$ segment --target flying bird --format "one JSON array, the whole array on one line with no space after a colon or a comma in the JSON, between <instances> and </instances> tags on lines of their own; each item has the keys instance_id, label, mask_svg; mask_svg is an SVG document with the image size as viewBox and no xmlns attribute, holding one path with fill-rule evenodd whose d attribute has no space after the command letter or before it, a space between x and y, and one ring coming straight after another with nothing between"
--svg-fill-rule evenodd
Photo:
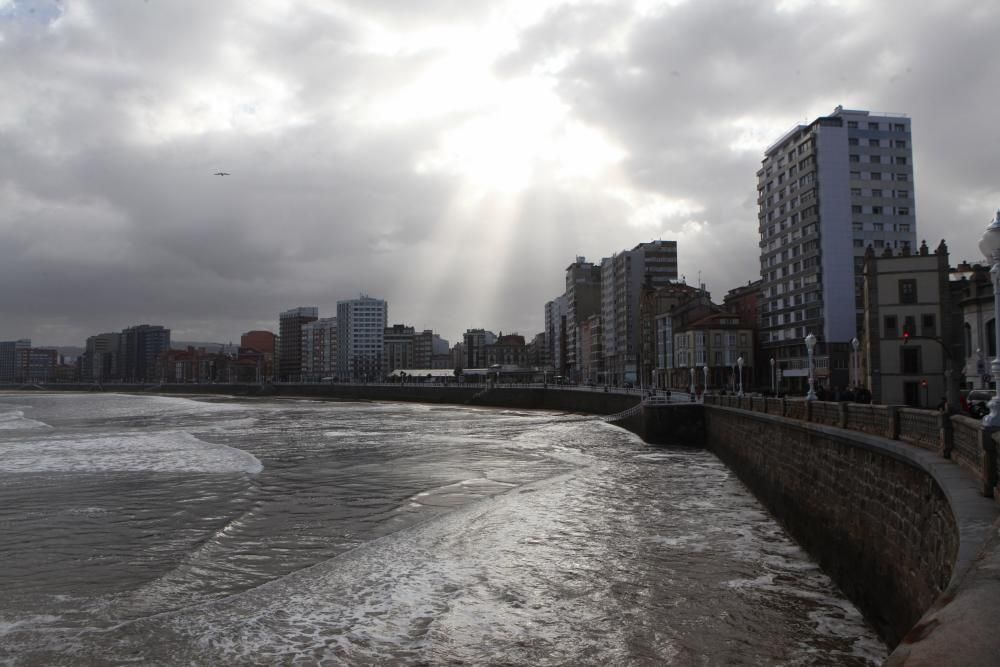
<instances>
[{"instance_id":1,"label":"flying bird","mask_svg":"<svg viewBox=\"0 0 1000 667\"><path fill-rule=\"evenodd\" d=\"M231 175L230 173L226 172L221 172L221 171L213 174L213 175L220 176L226 176Z\"/></svg>"}]
</instances>

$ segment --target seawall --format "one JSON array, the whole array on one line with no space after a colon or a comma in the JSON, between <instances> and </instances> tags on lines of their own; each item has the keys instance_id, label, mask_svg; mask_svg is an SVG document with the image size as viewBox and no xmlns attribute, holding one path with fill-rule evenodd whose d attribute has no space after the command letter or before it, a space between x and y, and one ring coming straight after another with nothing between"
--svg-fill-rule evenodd
<instances>
[{"instance_id":1,"label":"seawall","mask_svg":"<svg viewBox=\"0 0 1000 667\"><path fill-rule=\"evenodd\" d=\"M730 467L863 612L893 651L887 665L994 665L1000 663L1000 638L993 628L1000 607L1000 549L995 536L1000 509L970 467L945 458L940 447L923 447L885 437L801 419L731 407L708 404L705 408L706 445ZM827 408L819 404L805 408L819 412ZM933 440L944 435L934 430Z\"/></svg>"}]
</instances>

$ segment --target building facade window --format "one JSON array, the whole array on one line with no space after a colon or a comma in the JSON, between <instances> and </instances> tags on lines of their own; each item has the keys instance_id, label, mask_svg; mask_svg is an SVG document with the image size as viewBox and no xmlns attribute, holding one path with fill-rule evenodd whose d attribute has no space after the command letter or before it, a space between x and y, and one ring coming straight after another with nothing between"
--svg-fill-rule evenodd
<instances>
[{"instance_id":1,"label":"building facade window","mask_svg":"<svg viewBox=\"0 0 1000 667\"><path fill-rule=\"evenodd\" d=\"M897 317L893 315L886 315L884 318L884 337L888 339L891 338L895 338L899 336L898 330Z\"/></svg>"},{"instance_id":2,"label":"building facade window","mask_svg":"<svg viewBox=\"0 0 1000 667\"><path fill-rule=\"evenodd\" d=\"M917 287L915 279L901 279L898 287L899 295L899 303L904 304L913 304L917 303Z\"/></svg>"},{"instance_id":3,"label":"building facade window","mask_svg":"<svg viewBox=\"0 0 1000 667\"><path fill-rule=\"evenodd\" d=\"M934 314L923 314L921 317L921 336L936 337L936 319Z\"/></svg>"}]
</instances>

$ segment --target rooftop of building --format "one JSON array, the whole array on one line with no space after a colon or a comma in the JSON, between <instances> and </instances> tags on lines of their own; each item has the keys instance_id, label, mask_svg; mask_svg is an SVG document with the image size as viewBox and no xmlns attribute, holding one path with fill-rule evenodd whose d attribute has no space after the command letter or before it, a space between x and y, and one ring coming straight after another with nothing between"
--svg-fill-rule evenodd
<instances>
[{"instance_id":1,"label":"rooftop of building","mask_svg":"<svg viewBox=\"0 0 1000 667\"><path fill-rule=\"evenodd\" d=\"M301 307L301 306L280 313L280 318L307 317L318 317L318 307Z\"/></svg>"},{"instance_id":2,"label":"rooftop of building","mask_svg":"<svg viewBox=\"0 0 1000 667\"><path fill-rule=\"evenodd\" d=\"M809 130L818 125L822 125L824 121L835 119L840 120L849 116L889 118L909 118L906 114L894 112L885 112L862 110L845 109L839 104L829 116L821 116L808 123L795 125L785 133L775 142L768 146L765 150L765 156L769 156L783 146L790 139L801 132Z\"/></svg>"},{"instance_id":3,"label":"rooftop of building","mask_svg":"<svg viewBox=\"0 0 1000 667\"><path fill-rule=\"evenodd\" d=\"M932 252L928 246L926 240L922 241L920 246L915 253L911 250L909 246L905 246L895 251L890 247L885 247L881 253L876 253L874 248L870 245L866 248L865 255L866 260L872 259L881 261L886 260L900 260L911 259L915 257L929 257L948 254L948 247L945 241L942 239L937 247Z\"/></svg>"},{"instance_id":4,"label":"rooftop of building","mask_svg":"<svg viewBox=\"0 0 1000 667\"><path fill-rule=\"evenodd\" d=\"M753 281L748 281L747 285L733 288L728 291L724 298L727 299L737 298L747 294L759 291L761 288L763 283L763 279L758 279Z\"/></svg>"}]
</instances>

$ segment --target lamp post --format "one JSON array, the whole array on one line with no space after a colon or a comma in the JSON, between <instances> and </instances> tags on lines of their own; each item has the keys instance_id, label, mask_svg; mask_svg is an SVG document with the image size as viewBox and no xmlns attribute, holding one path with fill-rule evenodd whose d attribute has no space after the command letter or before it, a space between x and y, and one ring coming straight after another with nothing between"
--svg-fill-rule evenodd
<instances>
[{"instance_id":1,"label":"lamp post","mask_svg":"<svg viewBox=\"0 0 1000 667\"><path fill-rule=\"evenodd\" d=\"M693 396L695 393L695 368L692 366L690 369L690 394Z\"/></svg>"},{"instance_id":2,"label":"lamp post","mask_svg":"<svg viewBox=\"0 0 1000 667\"><path fill-rule=\"evenodd\" d=\"M808 379L809 389L805 400L816 400L817 398L814 388L813 352L816 342L816 338L814 334L810 333L805 339L805 344L807 348L808 358Z\"/></svg>"},{"instance_id":3,"label":"lamp post","mask_svg":"<svg viewBox=\"0 0 1000 667\"><path fill-rule=\"evenodd\" d=\"M855 386L861 386L860 373L860 360L859 355L860 341L856 337L852 339L851 343L854 353L854 357L852 367L853 372L854 370L854 381Z\"/></svg>"},{"instance_id":4,"label":"lamp post","mask_svg":"<svg viewBox=\"0 0 1000 667\"><path fill-rule=\"evenodd\" d=\"M742 371L744 364L744 359L742 355L737 358L737 360L739 383L738 395L742 397L744 394L743 390L742 375Z\"/></svg>"},{"instance_id":5,"label":"lamp post","mask_svg":"<svg viewBox=\"0 0 1000 667\"><path fill-rule=\"evenodd\" d=\"M709 385L709 368L706 364L703 368L704 380L703 398L707 393Z\"/></svg>"},{"instance_id":6,"label":"lamp post","mask_svg":"<svg viewBox=\"0 0 1000 667\"><path fill-rule=\"evenodd\" d=\"M995 316L1000 321L1000 210L999 210L984 233L979 243L979 248L991 266L991 274L993 285ZM996 395L989 401L988 405L990 412L982 418L982 425L993 428L1000 427L1000 327L994 326L995 332L998 356L993 359L991 365L991 372L996 388Z\"/></svg>"},{"instance_id":7,"label":"lamp post","mask_svg":"<svg viewBox=\"0 0 1000 667\"><path fill-rule=\"evenodd\" d=\"M773 357L770 359L771 373L771 385L772 393L777 394L776 379L776 371L775 367L776 361Z\"/></svg>"},{"instance_id":8,"label":"lamp post","mask_svg":"<svg viewBox=\"0 0 1000 667\"><path fill-rule=\"evenodd\" d=\"M982 388L987 388L985 368L983 360L982 348L977 348L976 353L976 373Z\"/></svg>"}]
</instances>

